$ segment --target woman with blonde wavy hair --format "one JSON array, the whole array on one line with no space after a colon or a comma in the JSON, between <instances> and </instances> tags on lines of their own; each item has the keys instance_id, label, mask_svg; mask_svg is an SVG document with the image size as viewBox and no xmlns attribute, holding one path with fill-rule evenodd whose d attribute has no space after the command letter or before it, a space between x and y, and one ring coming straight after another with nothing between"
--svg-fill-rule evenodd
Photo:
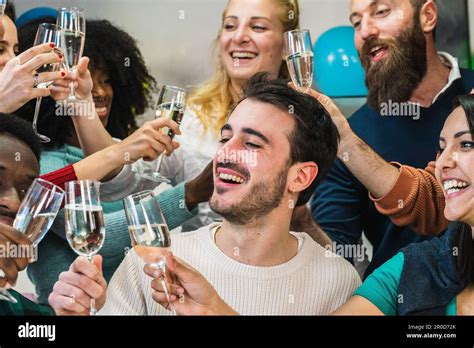
<instances>
[{"instance_id":1,"label":"woman with blonde wavy hair","mask_svg":"<svg viewBox=\"0 0 474 348\"><path fill-rule=\"evenodd\" d=\"M164 159L160 171L175 184L194 178L205 169L218 149L221 128L226 122L229 114L239 100L239 96L249 79L258 72L266 71L283 78L288 78L289 74L284 59L284 32L299 28L299 9L298 0L230 0L222 15L222 24L214 44L218 59L214 76L191 93L188 99L188 104L181 128L182 135L175 138L182 145L173 155ZM211 212L206 203L201 203L198 216L183 226L183 230L192 230L212 222L218 216ZM212 186L209 186L209 197L212 192Z\"/></svg>"}]
</instances>

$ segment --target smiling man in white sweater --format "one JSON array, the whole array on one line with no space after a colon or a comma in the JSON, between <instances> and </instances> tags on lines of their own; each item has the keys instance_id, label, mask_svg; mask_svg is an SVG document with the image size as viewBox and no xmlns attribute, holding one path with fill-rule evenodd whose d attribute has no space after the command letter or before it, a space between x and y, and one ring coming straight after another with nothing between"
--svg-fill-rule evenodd
<instances>
[{"instance_id":1,"label":"smiling man in white sweater","mask_svg":"<svg viewBox=\"0 0 474 348\"><path fill-rule=\"evenodd\" d=\"M289 229L293 208L307 203L314 188L331 166L336 156L338 143L338 133L325 109L312 97L292 90L282 81L271 80L265 75L258 75L250 81L244 98L232 113L227 124L222 129L222 144L214 159L214 192L210 202L211 208L225 218L224 223L215 223L196 231L172 236L171 250L174 254L198 270L216 290L220 297L238 313L246 315L322 315L329 314L344 304L360 284L359 275L348 262L323 248L305 233L292 233ZM109 285L104 306L99 314L124 315L168 315L171 313L158 303L161 293L151 287L152 279L144 271L144 263L133 249L128 254L114 275ZM82 289L84 296L79 302L88 305L88 289ZM194 314L185 311L180 312L177 304L178 314ZM192 299L184 294L184 301Z\"/></svg>"}]
</instances>

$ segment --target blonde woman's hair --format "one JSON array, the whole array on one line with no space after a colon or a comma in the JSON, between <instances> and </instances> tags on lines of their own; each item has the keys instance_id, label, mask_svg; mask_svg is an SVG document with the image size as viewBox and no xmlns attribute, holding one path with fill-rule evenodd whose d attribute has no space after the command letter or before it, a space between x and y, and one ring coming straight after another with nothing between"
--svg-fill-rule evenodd
<instances>
[{"instance_id":1,"label":"blonde woman's hair","mask_svg":"<svg viewBox=\"0 0 474 348\"><path fill-rule=\"evenodd\" d=\"M205 130L211 129L215 136L218 137L220 131L227 121L230 112L238 101L234 99L231 92L230 79L219 58L217 56L216 71L213 77L195 90L191 94L188 101L188 106L195 111L198 117L201 121ZM283 26L283 32L294 30L299 28L299 7L298 0L273 0L277 6L279 12L278 16ZM279 78L288 78L289 76L287 65L282 63L279 73ZM216 54L222 31L222 26L213 45ZM226 16L227 9L231 0L222 14L222 23Z\"/></svg>"}]
</instances>

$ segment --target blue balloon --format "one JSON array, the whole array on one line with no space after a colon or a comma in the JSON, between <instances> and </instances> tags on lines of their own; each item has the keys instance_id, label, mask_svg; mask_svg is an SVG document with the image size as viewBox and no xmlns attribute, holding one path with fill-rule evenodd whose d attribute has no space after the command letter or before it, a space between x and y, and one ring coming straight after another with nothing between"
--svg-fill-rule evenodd
<instances>
[{"instance_id":1,"label":"blue balloon","mask_svg":"<svg viewBox=\"0 0 474 348\"><path fill-rule=\"evenodd\" d=\"M367 89L365 83L365 73L360 61L354 42L354 29L349 26L340 26L328 30L319 37L314 46L314 74L317 87L325 94L331 97L362 97L367 96Z\"/></svg>"},{"instance_id":2,"label":"blue balloon","mask_svg":"<svg viewBox=\"0 0 474 348\"><path fill-rule=\"evenodd\" d=\"M25 12L20 16L17 18L16 23L17 27L20 27L29 22L37 19L46 17L50 17L54 19L56 18L58 12L55 8L43 7L37 7L29 10Z\"/></svg>"}]
</instances>

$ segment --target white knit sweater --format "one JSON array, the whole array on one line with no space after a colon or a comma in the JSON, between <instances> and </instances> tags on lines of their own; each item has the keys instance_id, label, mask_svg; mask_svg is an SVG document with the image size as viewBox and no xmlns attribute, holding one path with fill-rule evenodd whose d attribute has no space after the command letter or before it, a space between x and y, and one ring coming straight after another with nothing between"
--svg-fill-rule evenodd
<instances>
[{"instance_id":1,"label":"white knit sweater","mask_svg":"<svg viewBox=\"0 0 474 348\"><path fill-rule=\"evenodd\" d=\"M216 228L220 225L215 223L193 232L172 235L172 252L193 266L204 275L226 302L242 315L324 315L329 314L344 304L360 284L360 279L356 271L346 260L327 251L305 233L292 233L298 238L300 245L297 255L284 264L270 267L257 267L240 263L225 255L216 245L213 238ZM99 313L106 315L170 315L170 312L164 309L152 299L151 279L143 271L143 262L132 249L128 254L114 275L108 287L106 304Z\"/></svg>"}]
</instances>

